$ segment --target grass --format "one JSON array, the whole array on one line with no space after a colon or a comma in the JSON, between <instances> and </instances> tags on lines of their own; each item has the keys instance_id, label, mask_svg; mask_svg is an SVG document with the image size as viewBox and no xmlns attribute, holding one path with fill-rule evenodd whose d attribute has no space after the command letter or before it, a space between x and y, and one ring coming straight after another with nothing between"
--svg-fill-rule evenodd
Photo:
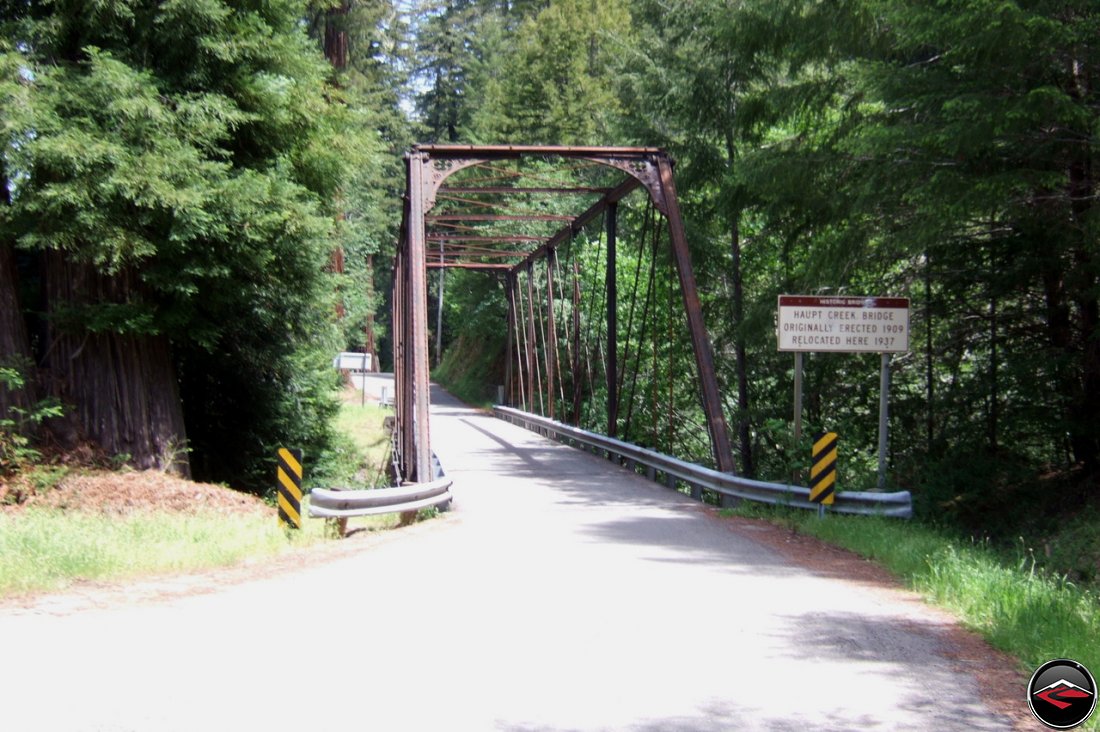
<instances>
[{"instance_id":1,"label":"grass","mask_svg":"<svg viewBox=\"0 0 1100 732\"><path fill-rule=\"evenodd\" d=\"M1013 557L992 549L987 543L963 541L923 525L895 520L830 515L819 520L815 513L773 508L747 503L729 513L771 521L852 551L880 563L934 603L952 611L967 626L982 634L991 645L1020 659L1023 670L1032 671L1042 663L1055 658L1071 658L1082 663L1096 674L1100 669L1100 599L1095 593L1063 578L1040 571L1030 549L1020 546ZM1084 729L1100 729L1100 719L1092 718Z\"/></svg>"},{"instance_id":2,"label":"grass","mask_svg":"<svg viewBox=\"0 0 1100 732\"><path fill-rule=\"evenodd\" d=\"M386 467L389 461L391 445L389 434L384 428L384 419L393 413L392 409L386 408L373 403L360 404L357 398L345 398L337 415L335 423L336 428L350 439L356 450L358 482L365 486L374 487L386 485Z\"/></svg>"},{"instance_id":3,"label":"grass","mask_svg":"<svg viewBox=\"0 0 1100 732\"><path fill-rule=\"evenodd\" d=\"M309 518L303 504L303 529L295 532L280 527L273 507L269 513L225 513L212 510L188 514L148 510L116 515L31 507L16 513L0 513L0 596L25 593L60 591L81 580L121 580L168 573L190 572L235 564L247 560L270 558L324 542L332 536L328 522ZM383 421L391 411L373 404L361 405L358 392L347 392L335 427L345 434L352 448L341 453L333 473L347 475L342 487L373 487L385 484L390 442ZM349 519L348 532L385 530L398 526L400 519L396 514ZM31 474L54 483L64 476L30 467Z\"/></svg>"},{"instance_id":4,"label":"grass","mask_svg":"<svg viewBox=\"0 0 1100 732\"><path fill-rule=\"evenodd\" d=\"M294 548L308 546L324 539L324 526L318 522L307 522L303 531L290 533L279 526L274 514L225 514L214 512L191 514L140 512L121 516L31 508L17 514L0 514L0 596L34 591L59 591L79 580L114 580L171 572L187 572L232 564L248 559L273 557Z\"/></svg>"}]
</instances>

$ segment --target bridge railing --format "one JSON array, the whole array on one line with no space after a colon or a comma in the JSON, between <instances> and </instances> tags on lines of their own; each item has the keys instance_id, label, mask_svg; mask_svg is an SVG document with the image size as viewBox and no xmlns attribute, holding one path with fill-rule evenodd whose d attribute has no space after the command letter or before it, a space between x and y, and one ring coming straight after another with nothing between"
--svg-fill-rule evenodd
<instances>
[{"instance_id":1,"label":"bridge railing","mask_svg":"<svg viewBox=\"0 0 1100 732\"><path fill-rule=\"evenodd\" d=\"M503 406L494 406L493 411L495 416L561 442L606 455L609 459L625 464L626 468L635 471L641 466L652 481L659 471L667 482L681 481L691 487L693 497L701 500L703 491L711 491L727 499L742 499L777 505L818 510L818 504L809 502L809 487L754 480L714 470L623 441L587 431L540 416ZM843 491L836 494L835 502L827 511L835 513L910 518L912 514L912 501L910 491L887 492L863 492Z\"/></svg>"},{"instance_id":2,"label":"bridge railing","mask_svg":"<svg viewBox=\"0 0 1100 732\"><path fill-rule=\"evenodd\" d=\"M314 488L309 495L309 515L315 518L344 518L391 513L400 513L433 507L444 507L452 501L451 491L452 479L445 476L437 457L432 453L431 460L433 481L367 490L341 490Z\"/></svg>"}]
</instances>

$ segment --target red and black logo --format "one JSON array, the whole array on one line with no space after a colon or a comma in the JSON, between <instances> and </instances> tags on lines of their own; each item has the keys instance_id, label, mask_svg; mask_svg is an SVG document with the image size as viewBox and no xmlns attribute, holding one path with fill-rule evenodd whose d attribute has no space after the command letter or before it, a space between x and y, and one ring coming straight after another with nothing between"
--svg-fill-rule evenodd
<instances>
[{"instance_id":1,"label":"red and black logo","mask_svg":"<svg viewBox=\"0 0 1100 732\"><path fill-rule=\"evenodd\" d=\"M1066 659L1056 659L1043 664L1034 672L1028 687L1028 703L1035 717L1044 724L1055 729L1069 729L1079 726L1089 718L1097 704L1095 680L1086 667L1074 661Z\"/></svg>"}]
</instances>

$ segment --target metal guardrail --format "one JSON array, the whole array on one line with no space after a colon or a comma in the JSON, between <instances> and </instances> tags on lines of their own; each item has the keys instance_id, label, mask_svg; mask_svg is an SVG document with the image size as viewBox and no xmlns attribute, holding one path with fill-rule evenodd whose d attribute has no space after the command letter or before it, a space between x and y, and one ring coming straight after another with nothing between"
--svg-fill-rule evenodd
<instances>
[{"instance_id":1,"label":"metal guardrail","mask_svg":"<svg viewBox=\"0 0 1100 732\"><path fill-rule=\"evenodd\" d=\"M433 453L432 464L434 480L426 483L415 483L402 486L365 490L339 490L315 488L309 493L309 515L314 518L340 518L412 511L435 506L447 507L453 497L450 490L453 480L445 477L439 461Z\"/></svg>"},{"instance_id":2,"label":"metal guardrail","mask_svg":"<svg viewBox=\"0 0 1100 732\"><path fill-rule=\"evenodd\" d=\"M693 497L701 500L703 491L711 491L725 497L807 509L818 510L818 504L809 502L809 487L753 480L703 467L643 447L560 423L543 417L507 407L495 406L493 410L495 416L562 442L593 451L606 453L609 459L624 462L627 469L636 471L639 466L645 466L647 477L655 481L657 471L664 475L666 482L682 481L691 487ZM826 510L835 513L910 518L912 514L911 492L857 492L845 491L836 493L835 503Z\"/></svg>"},{"instance_id":3,"label":"metal guardrail","mask_svg":"<svg viewBox=\"0 0 1100 732\"><path fill-rule=\"evenodd\" d=\"M315 487L310 493L309 514L315 518L340 518L412 511L448 503L453 499L450 490L452 481L449 477L426 483L420 483L404 486L367 490L340 491Z\"/></svg>"}]
</instances>

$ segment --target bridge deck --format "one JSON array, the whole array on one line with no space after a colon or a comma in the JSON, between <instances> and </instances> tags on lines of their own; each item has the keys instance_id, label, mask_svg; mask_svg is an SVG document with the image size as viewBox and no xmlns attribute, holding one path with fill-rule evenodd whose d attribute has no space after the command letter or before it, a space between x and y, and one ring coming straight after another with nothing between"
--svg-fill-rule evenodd
<instances>
[{"instance_id":1,"label":"bridge deck","mask_svg":"<svg viewBox=\"0 0 1100 732\"><path fill-rule=\"evenodd\" d=\"M479 713L503 729L729 730L734 729L1006 729L1005 720L992 718L977 699L978 685L944 657L943 618L904 596L814 575L709 515L699 503L592 456L467 408L437 388L433 393L432 443L455 487L455 519L469 539L448 548L446 603L456 658L480 658L477 685L492 693Z\"/></svg>"}]
</instances>

